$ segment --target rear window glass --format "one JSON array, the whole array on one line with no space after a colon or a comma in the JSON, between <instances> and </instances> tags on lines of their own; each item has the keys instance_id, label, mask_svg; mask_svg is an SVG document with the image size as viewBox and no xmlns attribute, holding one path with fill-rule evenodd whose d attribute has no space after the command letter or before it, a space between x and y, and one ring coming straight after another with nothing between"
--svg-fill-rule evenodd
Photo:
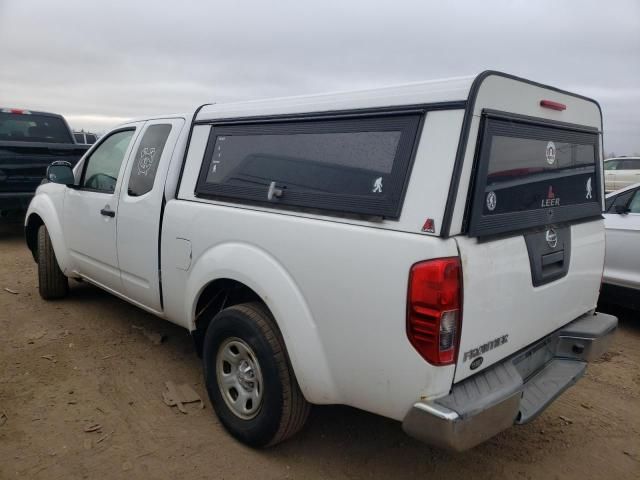
<instances>
[{"instance_id":1,"label":"rear window glass","mask_svg":"<svg viewBox=\"0 0 640 480\"><path fill-rule=\"evenodd\" d=\"M470 229L471 233L478 235L503 232L600 214L600 173L596 166L598 155L598 136L596 132L573 130L563 126L543 125L489 117L484 120L484 131L478 165L478 175Z\"/></svg>"},{"instance_id":2,"label":"rear window glass","mask_svg":"<svg viewBox=\"0 0 640 480\"><path fill-rule=\"evenodd\" d=\"M235 126L213 126L197 190L198 195L209 195L269 203L275 205L296 206L394 218L399 215L404 188L419 121L419 114L343 120L315 120Z\"/></svg>"},{"instance_id":3,"label":"rear window glass","mask_svg":"<svg viewBox=\"0 0 640 480\"><path fill-rule=\"evenodd\" d=\"M143 136L135 156L130 175L127 191L129 196L140 196L152 190L159 162L171 128L171 124L157 124L148 127Z\"/></svg>"},{"instance_id":4,"label":"rear window glass","mask_svg":"<svg viewBox=\"0 0 640 480\"><path fill-rule=\"evenodd\" d=\"M575 144L564 142L556 142L496 135L492 137L491 154L489 162L488 184L499 184L515 179L532 178L538 175L548 173L552 175L568 169L581 166L593 166L595 157L594 145ZM540 157L544 155L546 162L542 162Z\"/></svg>"},{"instance_id":5,"label":"rear window glass","mask_svg":"<svg viewBox=\"0 0 640 480\"><path fill-rule=\"evenodd\" d=\"M36 142L59 143L73 143L70 132L63 120L59 117L45 115L31 114L23 114L0 112L0 141L13 141Z\"/></svg>"}]
</instances>

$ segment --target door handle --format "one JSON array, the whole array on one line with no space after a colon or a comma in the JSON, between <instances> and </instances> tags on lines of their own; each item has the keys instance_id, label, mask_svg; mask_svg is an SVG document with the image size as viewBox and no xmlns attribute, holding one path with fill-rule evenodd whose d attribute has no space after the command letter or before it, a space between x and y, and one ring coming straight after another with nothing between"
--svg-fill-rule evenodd
<instances>
[{"instance_id":1,"label":"door handle","mask_svg":"<svg viewBox=\"0 0 640 480\"><path fill-rule=\"evenodd\" d=\"M107 207L104 208L100 210L100 212L102 215L110 217L115 217L115 211L111 210Z\"/></svg>"}]
</instances>

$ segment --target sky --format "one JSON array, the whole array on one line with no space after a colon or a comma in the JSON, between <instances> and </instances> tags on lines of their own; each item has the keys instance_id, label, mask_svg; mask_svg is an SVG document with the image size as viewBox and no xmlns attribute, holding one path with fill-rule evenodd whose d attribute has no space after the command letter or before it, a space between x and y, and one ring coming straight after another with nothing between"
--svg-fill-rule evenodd
<instances>
[{"instance_id":1,"label":"sky","mask_svg":"<svg viewBox=\"0 0 640 480\"><path fill-rule=\"evenodd\" d=\"M369 0L330 0L266 1L252 0L108 1L0 0L0 105L62 113L73 127L102 132L132 117L190 111L199 104L364 88L474 74L489 69L500 70L595 98L601 104L604 116L605 152L620 154L640 153L640 0L485 0L481 1Z\"/></svg>"}]
</instances>

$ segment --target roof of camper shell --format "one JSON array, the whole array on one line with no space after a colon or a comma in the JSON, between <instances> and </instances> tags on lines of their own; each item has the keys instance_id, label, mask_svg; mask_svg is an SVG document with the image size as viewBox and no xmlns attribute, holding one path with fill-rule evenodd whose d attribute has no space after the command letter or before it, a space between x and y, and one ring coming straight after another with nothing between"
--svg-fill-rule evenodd
<instances>
[{"instance_id":1,"label":"roof of camper shell","mask_svg":"<svg viewBox=\"0 0 640 480\"><path fill-rule=\"evenodd\" d=\"M266 99L229 103L221 103L204 106L198 113L196 121L203 121L228 118L296 114L301 113L318 113L336 111L412 105L433 104L456 101L463 102L468 98L470 89L476 76L466 76L371 89L309 95Z\"/></svg>"}]
</instances>

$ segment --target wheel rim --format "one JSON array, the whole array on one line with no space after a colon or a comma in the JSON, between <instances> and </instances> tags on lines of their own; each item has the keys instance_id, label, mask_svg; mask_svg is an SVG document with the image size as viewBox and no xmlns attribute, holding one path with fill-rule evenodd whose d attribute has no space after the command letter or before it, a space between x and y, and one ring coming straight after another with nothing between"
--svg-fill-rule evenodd
<instances>
[{"instance_id":1,"label":"wheel rim","mask_svg":"<svg viewBox=\"0 0 640 480\"><path fill-rule=\"evenodd\" d=\"M219 347L216 359L216 373L218 388L228 408L238 417L247 420L254 418L258 413L262 404L263 390L263 378L257 358L250 346L240 338L233 337L225 340Z\"/></svg>"}]
</instances>

